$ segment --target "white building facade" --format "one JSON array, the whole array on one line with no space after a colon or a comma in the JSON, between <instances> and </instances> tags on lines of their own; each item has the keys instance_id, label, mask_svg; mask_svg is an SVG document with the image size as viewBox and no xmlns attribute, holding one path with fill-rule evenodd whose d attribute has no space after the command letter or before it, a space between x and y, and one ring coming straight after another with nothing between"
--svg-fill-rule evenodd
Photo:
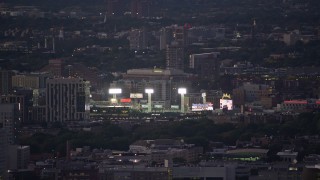
<instances>
[{"instance_id":1,"label":"white building facade","mask_svg":"<svg viewBox=\"0 0 320 180\"><path fill-rule=\"evenodd\" d=\"M80 78L57 78L53 79L47 79L46 98L46 118L47 122L59 122L84 120L89 119L90 108L89 104L90 94L90 87L89 82L84 80Z\"/></svg>"}]
</instances>

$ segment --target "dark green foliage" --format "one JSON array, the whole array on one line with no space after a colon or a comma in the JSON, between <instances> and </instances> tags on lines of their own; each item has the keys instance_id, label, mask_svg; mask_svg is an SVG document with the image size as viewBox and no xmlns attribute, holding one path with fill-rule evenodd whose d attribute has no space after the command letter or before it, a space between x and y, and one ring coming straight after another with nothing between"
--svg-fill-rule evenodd
<instances>
[{"instance_id":1,"label":"dark green foliage","mask_svg":"<svg viewBox=\"0 0 320 180\"><path fill-rule=\"evenodd\" d=\"M73 148L85 146L90 146L93 148L105 148L123 150L127 150L130 144L137 140L146 139L174 139L183 140L187 143L191 143L203 147L208 150L209 141L219 141L233 146L237 140L242 140L249 141L253 137L260 137L267 136L278 137L280 136L293 138L297 135L319 135L320 129L320 113L302 113L298 118L293 120L284 122L281 124L254 124L244 125L222 124L216 124L212 121L207 119L197 120L186 120L179 122L170 122L152 125L148 124L141 125L136 125L129 130L124 130L119 126L108 122L104 123L99 131L89 132L75 132L63 130L56 136L39 133L27 138L20 138L20 142L31 146L31 152L33 153L57 151L64 155L65 149L65 143L69 140ZM296 145L296 148L303 153L320 153L320 145L309 145L301 143ZM270 149L271 156L282 149L282 144L271 144Z\"/></svg>"}]
</instances>

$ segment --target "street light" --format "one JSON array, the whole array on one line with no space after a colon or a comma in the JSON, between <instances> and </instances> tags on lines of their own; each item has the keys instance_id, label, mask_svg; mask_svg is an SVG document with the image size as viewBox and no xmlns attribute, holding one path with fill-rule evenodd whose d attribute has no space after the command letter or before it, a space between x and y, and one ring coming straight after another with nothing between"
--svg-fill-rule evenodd
<instances>
[{"instance_id":1,"label":"street light","mask_svg":"<svg viewBox=\"0 0 320 180\"><path fill-rule=\"evenodd\" d=\"M185 112L184 101L184 95L185 95L187 91L186 88L179 88L178 91L179 94L181 94L181 113L184 113Z\"/></svg>"},{"instance_id":2,"label":"street light","mask_svg":"<svg viewBox=\"0 0 320 180\"><path fill-rule=\"evenodd\" d=\"M152 106L151 102L152 104L151 99L151 94L155 93L154 92L154 89L148 88L149 89L145 89L145 93L149 94L148 95L148 112L151 112L151 104Z\"/></svg>"},{"instance_id":3,"label":"street light","mask_svg":"<svg viewBox=\"0 0 320 180\"><path fill-rule=\"evenodd\" d=\"M109 94L112 94L113 95L113 99L112 97L111 102L116 103L117 103L117 99L116 96L117 94L121 94L122 93L122 89L118 88L110 88L109 90Z\"/></svg>"}]
</instances>

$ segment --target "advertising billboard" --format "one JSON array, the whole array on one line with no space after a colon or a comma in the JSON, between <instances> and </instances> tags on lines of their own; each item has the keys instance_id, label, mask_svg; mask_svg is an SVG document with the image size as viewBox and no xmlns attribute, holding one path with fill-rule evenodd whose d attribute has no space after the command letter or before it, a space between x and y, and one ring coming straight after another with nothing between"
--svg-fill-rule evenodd
<instances>
[{"instance_id":1,"label":"advertising billboard","mask_svg":"<svg viewBox=\"0 0 320 180\"><path fill-rule=\"evenodd\" d=\"M211 103L207 103L205 104L192 104L192 111L208 111L213 110L213 104Z\"/></svg>"},{"instance_id":2,"label":"advertising billboard","mask_svg":"<svg viewBox=\"0 0 320 180\"><path fill-rule=\"evenodd\" d=\"M130 103L131 101L131 99L129 98L124 98L119 100L121 101L119 102L124 103Z\"/></svg>"},{"instance_id":3,"label":"advertising billboard","mask_svg":"<svg viewBox=\"0 0 320 180\"><path fill-rule=\"evenodd\" d=\"M179 109L179 105L171 105L171 109Z\"/></svg>"},{"instance_id":4,"label":"advertising billboard","mask_svg":"<svg viewBox=\"0 0 320 180\"><path fill-rule=\"evenodd\" d=\"M154 108L159 109L163 108L163 105L156 104L158 105L154 105Z\"/></svg>"},{"instance_id":5,"label":"advertising billboard","mask_svg":"<svg viewBox=\"0 0 320 180\"><path fill-rule=\"evenodd\" d=\"M147 104L143 104L140 106L144 109L147 109L148 107L148 105Z\"/></svg>"},{"instance_id":6,"label":"advertising billboard","mask_svg":"<svg viewBox=\"0 0 320 180\"><path fill-rule=\"evenodd\" d=\"M141 93L130 93L130 98L138 99L142 99L143 98L143 94Z\"/></svg>"},{"instance_id":7,"label":"advertising billboard","mask_svg":"<svg viewBox=\"0 0 320 180\"><path fill-rule=\"evenodd\" d=\"M231 110L233 109L233 100L229 99L220 99L220 109L224 109Z\"/></svg>"}]
</instances>

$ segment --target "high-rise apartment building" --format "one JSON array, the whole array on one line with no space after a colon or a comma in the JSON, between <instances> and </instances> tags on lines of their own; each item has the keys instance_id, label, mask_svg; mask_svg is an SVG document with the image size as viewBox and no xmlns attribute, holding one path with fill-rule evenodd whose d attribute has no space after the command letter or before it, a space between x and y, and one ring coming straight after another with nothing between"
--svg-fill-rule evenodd
<instances>
[{"instance_id":1,"label":"high-rise apartment building","mask_svg":"<svg viewBox=\"0 0 320 180\"><path fill-rule=\"evenodd\" d=\"M0 95L6 95L11 93L12 91L12 80L13 72L5 70L0 70Z\"/></svg>"},{"instance_id":2,"label":"high-rise apartment building","mask_svg":"<svg viewBox=\"0 0 320 180\"><path fill-rule=\"evenodd\" d=\"M173 32L171 27L164 27L160 29L159 36L160 46L160 50L163 50L167 48L167 45L171 44L171 43L173 39Z\"/></svg>"},{"instance_id":3,"label":"high-rise apartment building","mask_svg":"<svg viewBox=\"0 0 320 180\"><path fill-rule=\"evenodd\" d=\"M3 123L0 123L0 179L4 179L6 168L6 149L8 144L7 141L6 136L7 132L3 125Z\"/></svg>"},{"instance_id":4,"label":"high-rise apartment building","mask_svg":"<svg viewBox=\"0 0 320 180\"><path fill-rule=\"evenodd\" d=\"M42 115L45 110L45 95L46 81L51 75L47 73L32 73L30 74L16 75L12 77L13 88L17 88L16 92L12 95L2 96L0 99L0 103L20 103L20 110L23 123L30 123L38 121L40 119L42 120L44 116ZM39 118L37 114L41 114ZM41 108L38 107L41 106Z\"/></svg>"},{"instance_id":5,"label":"high-rise apartment building","mask_svg":"<svg viewBox=\"0 0 320 180\"><path fill-rule=\"evenodd\" d=\"M27 118L27 113L28 105L26 100L26 96L21 94L22 95L16 95L10 94L12 95L4 95L0 97L0 105L3 104L15 104L16 107L17 105L17 111L18 111L15 115L18 119L19 117L21 122L25 122Z\"/></svg>"},{"instance_id":6,"label":"high-rise apartment building","mask_svg":"<svg viewBox=\"0 0 320 180\"><path fill-rule=\"evenodd\" d=\"M30 155L30 146L13 145L9 145L8 147L7 156L7 168L10 170L27 169L28 163L29 165Z\"/></svg>"},{"instance_id":7,"label":"high-rise apartment building","mask_svg":"<svg viewBox=\"0 0 320 180\"><path fill-rule=\"evenodd\" d=\"M90 89L89 82L84 80L80 78L57 78L53 79L47 79L46 98L46 120L49 122L61 122L79 120L84 120L89 118L89 110L90 112L89 103Z\"/></svg>"},{"instance_id":8,"label":"high-rise apartment building","mask_svg":"<svg viewBox=\"0 0 320 180\"><path fill-rule=\"evenodd\" d=\"M184 47L184 46L188 45L188 30L187 28L183 26L178 26L176 25L172 27L173 29L173 37L174 41L178 43L179 45Z\"/></svg>"},{"instance_id":9,"label":"high-rise apartment building","mask_svg":"<svg viewBox=\"0 0 320 180\"><path fill-rule=\"evenodd\" d=\"M5 133L5 139L6 143L11 144L13 144L15 141L15 126L17 125L18 121L18 117L17 115L19 114L17 108L18 107L14 104L0 104L0 126L4 129Z\"/></svg>"},{"instance_id":10,"label":"high-rise apartment building","mask_svg":"<svg viewBox=\"0 0 320 180\"><path fill-rule=\"evenodd\" d=\"M159 33L160 49L161 50L166 49L167 46L173 44L177 44L182 47L186 47L184 46L188 45L188 28L183 26L173 25L165 27L164 27L160 29Z\"/></svg>"},{"instance_id":11,"label":"high-rise apartment building","mask_svg":"<svg viewBox=\"0 0 320 180\"><path fill-rule=\"evenodd\" d=\"M130 45L130 49L133 50L140 50L147 49L148 47L148 36L147 32L145 28L141 28L143 29L133 29L130 31L128 39L129 39Z\"/></svg>"},{"instance_id":12,"label":"high-rise apartment building","mask_svg":"<svg viewBox=\"0 0 320 180\"><path fill-rule=\"evenodd\" d=\"M167 45L166 54L166 68L169 69L177 69L184 70L184 50L183 46L179 45L179 44L175 42L170 45Z\"/></svg>"}]
</instances>

